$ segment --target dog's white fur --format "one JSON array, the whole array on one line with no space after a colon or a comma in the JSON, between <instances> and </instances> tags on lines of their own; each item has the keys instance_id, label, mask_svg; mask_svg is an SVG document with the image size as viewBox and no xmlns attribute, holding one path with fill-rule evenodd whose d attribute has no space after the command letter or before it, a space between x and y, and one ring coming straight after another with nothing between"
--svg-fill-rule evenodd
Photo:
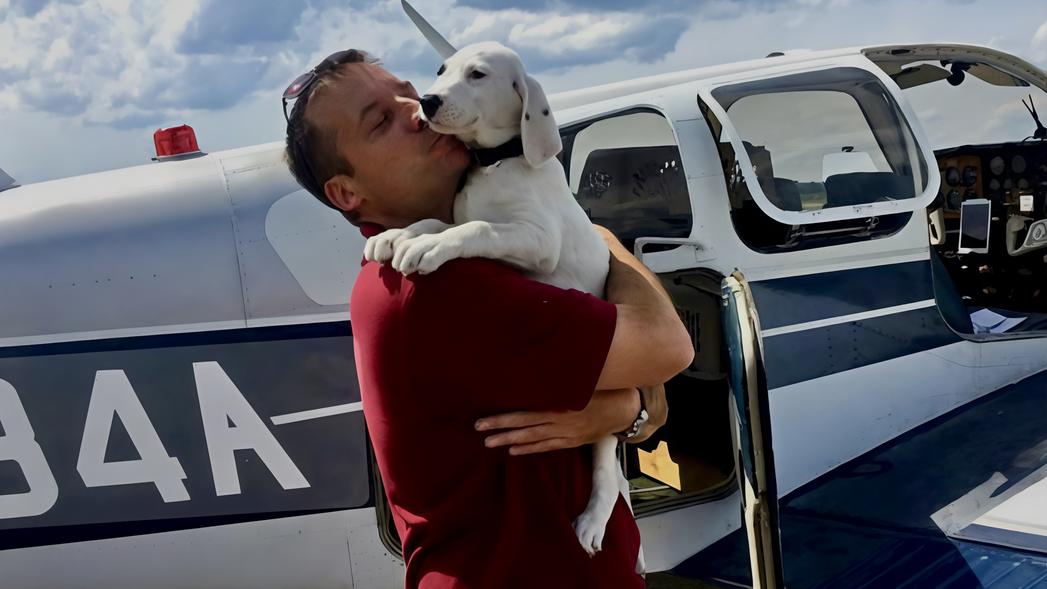
<instances>
[{"instance_id":1,"label":"dog's white fur","mask_svg":"<svg viewBox=\"0 0 1047 589\"><path fill-rule=\"evenodd\" d=\"M523 156L503 160L498 164L473 170L454 203L454 226L429 218L402 229L390 229L366 241L365 259L390 263L403 274L432 272L452 258L479 257L498 259L516 266L534 279L564 288L574 288L602 297L608 269L609 250L569 190L562 165L554 157L562 148L558 129L541 86L525 72L518 54L498 43L480 43L463 48L446 61L437 80L425 95L437 95L443 103L428 122L434 131L455 135L472 148L496 147L520 134L523 146ZM582 547L591 555L600 550L604 533L619 492L629 501L628 484L615 457L616 439L609 436L594 445L593 487L588 507L573 523ZM643 572L642 550L637 560L637 572Z\"/></svg>"}]
</instances>

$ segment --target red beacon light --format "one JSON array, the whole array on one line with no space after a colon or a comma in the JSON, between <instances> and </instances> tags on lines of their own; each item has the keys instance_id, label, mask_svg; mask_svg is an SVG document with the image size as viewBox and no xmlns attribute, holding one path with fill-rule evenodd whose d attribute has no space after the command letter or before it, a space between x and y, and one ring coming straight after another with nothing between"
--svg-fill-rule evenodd
<instances>
[{"instance_id":1,"label":"red beacon light","mask_svg":"<svg viewBox=\"0 0 1047 589\"><path fill-rule=\"evenodd\" d=\"M153 136L156 153L155 160L160 161L189 158L203 155L199 148L193 127L184 125L174 127L157 129Z\"/></svg>"}]
</instances>

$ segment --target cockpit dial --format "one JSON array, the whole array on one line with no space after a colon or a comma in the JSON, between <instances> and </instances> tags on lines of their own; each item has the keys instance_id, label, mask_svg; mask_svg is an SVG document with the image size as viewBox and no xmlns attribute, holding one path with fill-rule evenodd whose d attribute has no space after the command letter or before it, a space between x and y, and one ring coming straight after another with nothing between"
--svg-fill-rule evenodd
<instances>
[{"instance_id":1,"label":"cockpit dial","mask_svg":"<svg viewBox=\"0 0 1047 589\"><path fill-rule=\"evenodd\" d=\"M962 173L962 185L966 187L971 187L976 184L978 177L978 171L976 167L972 166L964 166Z\"/></svg>"},{"instance_id":2,"label":"cockpit dial","mask_svg":"<svg viewBox=\"0 0 1047 589\"><path fill-rule=\"evenodd\" d=\"M992 174L997 176L1003 174L1005 170L1005 162L1003 158L999 156L996 156L991 159L989 164L990 170Z\"/></svg>"}]
</instances>

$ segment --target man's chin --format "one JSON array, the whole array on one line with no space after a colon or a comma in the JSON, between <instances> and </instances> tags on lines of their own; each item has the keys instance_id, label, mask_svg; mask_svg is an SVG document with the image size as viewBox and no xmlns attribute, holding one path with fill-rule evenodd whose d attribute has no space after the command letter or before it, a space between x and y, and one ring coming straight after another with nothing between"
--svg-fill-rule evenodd
<instances>
[{"instance_id":1,"label":"man's chin","mask_svg":"<svg viewBox=\"0 0 1047 589\"><path fill-rule=\"evenodd\" d=\"M436 154L438 153L442 155L455 156L459 153L468 159L468 149L455 135L441 135L430 145L430 152Z\"/></svg>"},{"instance_id":2,"label":"man's chin","mask_svg":"<svg viewBox=\"0 0 1047 589\"><path fill-rule=\"evenodd\" d=\"M475 122L462 126L454 126L446 125L431 121L428 121L428 125L431 130L442 135L448 135L456 137L460 139L464 136L469 136L473 134L472 128Z\"/></svg>"}]
</instances>

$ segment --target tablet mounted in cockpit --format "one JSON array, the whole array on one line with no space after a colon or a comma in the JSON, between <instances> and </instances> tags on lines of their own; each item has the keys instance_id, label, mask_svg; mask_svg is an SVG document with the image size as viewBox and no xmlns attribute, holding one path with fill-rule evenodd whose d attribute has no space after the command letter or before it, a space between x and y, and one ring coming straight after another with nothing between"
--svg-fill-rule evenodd
<instances>
[{"instance_id":1,"label":"tablet mounted in cockpit","mask_svg":"<svg viewBox=\"0 0 1047 589\"><path fill-rule=\"evenodd\" d=\"M961 208L960 235L958 253L962 254L971 253L988 253L989 249L988 244L991 213L991 202L987 199L971 199L963 202Z\"/></svg>"}]
</instances>

